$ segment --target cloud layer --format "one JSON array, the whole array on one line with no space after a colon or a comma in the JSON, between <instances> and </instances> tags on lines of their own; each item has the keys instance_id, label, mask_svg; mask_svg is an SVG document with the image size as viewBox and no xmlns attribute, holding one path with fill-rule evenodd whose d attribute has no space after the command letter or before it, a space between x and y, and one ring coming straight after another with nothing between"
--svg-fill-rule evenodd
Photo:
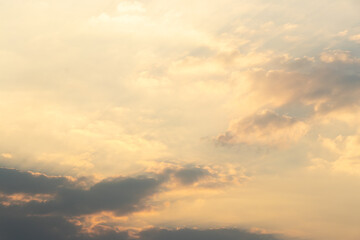
<instances>
[{"instance_id":1,"label":"cloud layer","mask_svg":"<svg viewBox=\"0 0 360 240\"><path fill-rule=\"evenodd\" d=\"M188 238L197 240L210 239L217 239L232 240L239 239L252 240L259 239L274 240L279 238L272 235L253 233L235 229L217 229L199 230L187 229L169 230L153 228L130 233L125 230L119 230L119 226L106 225L106 222L95 224L89 233L79 220L81 216L107 211L119 216L129 215L134 212L142 210L147 206L146 200L161 190L166 190L160 186L169 179L170 173L184 185L192 184L210 173L205 169L187 167L178 170L167 169L163 174L152 177L129 177L113 178L104 180L87 187L79 184L78 180L74 179L70 180L64 177L54 177L36 173L24 172L13 169L0 168L1 183L0 226L0 237L5 240L43 239L80 240L113 239L125 240L139 239L143 240L180 239ZM27 198L24 194L35 196L39 194L49 194L48 198L43 199Z\"/></svg>"}]
</instances>

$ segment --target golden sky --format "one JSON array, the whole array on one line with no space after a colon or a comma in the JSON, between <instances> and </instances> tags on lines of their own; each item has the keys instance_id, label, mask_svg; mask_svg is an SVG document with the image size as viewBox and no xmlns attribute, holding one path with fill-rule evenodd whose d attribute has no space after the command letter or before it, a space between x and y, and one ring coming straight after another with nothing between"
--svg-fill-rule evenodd
<instances>
[{"instance_id":1,"label":"golden sky","mask_svg":"<svg viewBox=\"0 0 360 240\"><path fill-rule=\"evenodd\" d=\"M100 239L139 240L258 240L300 239L315 240L358 240L360 236L360 61L360 2L356 0L221 0L137 0L30 0L0 0L0 238L5 240L42 239L96 240Z\"/></svg>"}]
</instances>

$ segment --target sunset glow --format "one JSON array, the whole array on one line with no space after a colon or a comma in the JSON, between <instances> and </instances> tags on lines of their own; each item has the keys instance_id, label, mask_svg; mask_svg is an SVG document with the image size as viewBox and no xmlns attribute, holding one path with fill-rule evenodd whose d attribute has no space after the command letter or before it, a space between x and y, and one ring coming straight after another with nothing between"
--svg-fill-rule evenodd
<instances>
[{"instance_id":1,"label":"sunset glow","mask_svg":"<svg viewBox=\"0 0 360 240\"><path fill-rule=\"evenodd\" d=\"M360 240L360 76L360 0L252 0L210 0L206 1L170 0L32 0L1 0L0 8L0 240L7 240L229 240Z\"/></svg>"}]
</instances>

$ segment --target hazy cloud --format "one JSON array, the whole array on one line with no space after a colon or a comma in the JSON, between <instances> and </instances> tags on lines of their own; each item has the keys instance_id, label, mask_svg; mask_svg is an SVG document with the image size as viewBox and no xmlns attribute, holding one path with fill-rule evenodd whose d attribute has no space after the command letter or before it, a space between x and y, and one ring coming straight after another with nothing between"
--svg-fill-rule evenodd
<instances>
[{"instance_id":1,"label":"hazy cloud","mask_svg":"<svg viewBox=\"0 0 360 240\"><path fill-rule=\"evenodd\" d=\"M297 140L307 132L308 127L305 123L287 115L281 115L269 110L266 110L235 122L231 124L230 129L225 133L216 138L218 142L228 144L242 143L249 144L258 144L275 145L288 143Z\"/></svg>"},{"instance_id":2,"label":"hazy cloud","mask_svg":"<svg viewBox=\"0 0 360 240\"><path fill-rule=\"evenodd\" d=\"M257 240L276 240L280 238L270 234L263 234L251 233L246 231L242 231L237 229L207 229L203 230L185 229L174 230L158 229L153 229L145 231L140 233L140 240L181 240L185 239L200 240Z\"/></svg>"},{"instance_id":3,"label":"hazy cloud","mask_svg":"<svg viewBox=\"0 0 360 240\"><path fill-rule=\"evenodd\" d=\"M304 58L302 62L301 59L290 59L285 61L285 64L280 64L277 66L273 66L274 70L260 71L255 71L252 76L253 91L262 94L262 98L268 98L269 100L264 102L272 105L276 108L290 104L298 104L311 106L315 114L323 115L343 109L357 107L360 103L358 96L360 92L360 73L359 69L360 63L359 59L353 56L347 51L334 50L321 53L321 61Z\"/></svg>"},{"instance_id":4,"label":"hazy cloud","mask_svg":"<svg viewBox=\"0 0 360 240\"><path fill-rule=\"evenodd\" d=\"M335 50L328 50L321 53L319 58L311 57L296 58L288 57L280 57L266 64L266 68L250 70L242 73L246 80L238 82L242 85L248 86L248 91L243 94L242 101L251 105L257 111L241 118L232 120L228 130L216 138L219 143L238 143L268 145L279 145L295 142L307 133L312 127L314 118L340 118L340 112L358 111L360 104L359 96L360 92L360 59L352 55L349 51ZM245 105L242 111L250 111Z\"/></svg>"},{"instance_id":5,"label":"hazy cloud","mask_svg":"<svg viewBox=\"0 0 360 240\"><path fill-rule=\"evenodd\" d=\"M356 43L360 43L360 34L356 34L358 35L354 35L350 37L350 40L356 42Z\"/></svg>"}]
</instances>

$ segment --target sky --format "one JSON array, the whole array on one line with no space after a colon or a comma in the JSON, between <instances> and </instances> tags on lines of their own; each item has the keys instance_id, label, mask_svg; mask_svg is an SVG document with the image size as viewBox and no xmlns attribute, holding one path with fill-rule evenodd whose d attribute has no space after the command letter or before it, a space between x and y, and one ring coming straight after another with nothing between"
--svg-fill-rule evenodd
<instances>
[{"instance_id":1,"label":"sky","mask_svg":"<svg viewBox=\"0 0 360 240\"><path fill-rule=\"evenodd\" d=\"M360 2L356 0L206 0L191 1L187 0L30 0L0 0L0 238L6 240L42 239L67 240L184 240L358 240L360 236L360 70Z\"/></svg>"}]
</instances>

